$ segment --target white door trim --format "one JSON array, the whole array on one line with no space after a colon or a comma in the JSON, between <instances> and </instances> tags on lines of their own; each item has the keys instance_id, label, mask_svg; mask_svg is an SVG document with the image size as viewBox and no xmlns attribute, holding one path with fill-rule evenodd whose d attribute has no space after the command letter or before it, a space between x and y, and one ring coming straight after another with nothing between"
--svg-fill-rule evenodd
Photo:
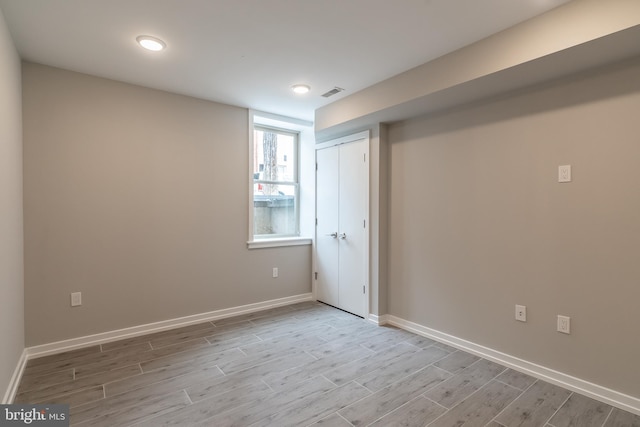
<instances>
[{"instance_id":1,"label":"white door trim","mask_svg":"<svg viewBox=\"0 0 640 427\"><path fill-rule=\"evenodd\" d=\"M370 313L370 234L370 181L371 177L370 160L370 131L366 130L353 134L330 140L322 143L316 144L315 149L316 153L315 158L317 165L317 154L318 150L349 143L364 140L364 147L367 172L365 182L365 216L364 261L363 263L365 283L364 310L364 318L367 319ZM315 279L315 272L317 272L317 248L314 242L313 249L313 268L314 276L312 288L313 299L317 300L317 282ZM317 242L317 226L314 233L315 237L315 242ZM317 219L317 201L316 199L315 214ZM315 194L317 194L317 179L315 185Z\"/></svg>"}]
</instances>

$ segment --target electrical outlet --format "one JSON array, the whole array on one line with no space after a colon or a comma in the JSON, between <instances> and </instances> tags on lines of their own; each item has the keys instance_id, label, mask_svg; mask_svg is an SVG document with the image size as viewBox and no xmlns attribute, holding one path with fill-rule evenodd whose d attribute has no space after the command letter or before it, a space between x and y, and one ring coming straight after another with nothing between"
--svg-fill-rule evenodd
<instances>
[{"instance_id":1,"label":"electrical outlet","mask_svg":"<svg viewBox=\"0 0 640 427\"><path fill-rule=\"evenodd\" d=\"M570 317L559 315L557 317L557 331L562 333L569 334L570 334Z\"/></svg>"},{"instance_id":2,"label":"electrical outlet","mask_svg":"<svg viewBox=\"0 0 640 427\"><path fill-rule=\"evenodd\" d=\"M279 274L278 269L279 268L275 267L273 269L272 276L273 278L277 278Z\"/></svg>"},{"instance_id":3,"label":"electrical outlet","mask_svg":"<svg viewBox=\"0 0 640 427\"><path fill-rule=\"evenodd\" d=\"M74 292L72 293L71 294L71 307L83 305L82 304L81 292Z\"/></svg>"},{"instance_id":4,"label":"electrical outlet","mask_svg":"<svg viewBox=\"0 0 640 427\"><path fill-rule=\"evenodd\" d=\"M520 305L516 305L515 308L515 319L522 322L526 322L526 306Z\"/></svg>"},{"instance_id":5,"label":"electrical outlet","mask_svg":"<svg viewBox=\"0 0 640 427\"><path fill-rule=\"evenodd\" d=\"M562 183L571 182L571 165L563 165L558 167L558 182Z\"/></svg>"}]
</instances>

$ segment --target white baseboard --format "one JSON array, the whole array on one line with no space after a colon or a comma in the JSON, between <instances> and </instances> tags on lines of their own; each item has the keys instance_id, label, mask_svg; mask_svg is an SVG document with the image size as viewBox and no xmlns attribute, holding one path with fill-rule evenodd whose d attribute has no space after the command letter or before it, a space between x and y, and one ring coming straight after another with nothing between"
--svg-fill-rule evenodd
<instances>
[{"instance_id":1,"label":"white baseboard","mask_svg":"<svg viewBox=\"0 0 640 427\"><path fill-rule=\"evenodd\" d=\"M640 399L610 389L545 367L510 355L421 325L390 315L385 315L386 323L400 328L438 341L479 356L515 370L600 401L629 412L640 415Z\"/></svg>"},{"instance_id":2,"label":"white baseboard","mask_svg":"<svg viewBox=\"0 0 640 427\"><path fill-rule=\"evenodd\" d=\"M298 295L256 303L198 314L137 326L76 338L26 348L27 360L90 346L133 337L195 324L264 310L312 300L312 293Z\"/></svg>"},{"instance_id":3,"label":"white baseboard","mask_svg":"<svg viewBox=\"0 0 640 427\"><path fill-rule=\"evenodd\" d=\"M381 326L385 325L387 322L387 315L377 316L379 315L369 314L367 320L374 323L375 324Z\"/></svg>"},{"instance_id":4,"label":"white baseboard","mask_svg":"<svg viewBox=\"0 0 640 427\"><path fill-rule=\"evenodd\" d=\"M24 349L19 359L16 367L12 376L5 394L1 403L4 404L11 404L14 400L17 393L18 387L24 371L28 357L26 349Z\"/></svg>"}]
</instances>

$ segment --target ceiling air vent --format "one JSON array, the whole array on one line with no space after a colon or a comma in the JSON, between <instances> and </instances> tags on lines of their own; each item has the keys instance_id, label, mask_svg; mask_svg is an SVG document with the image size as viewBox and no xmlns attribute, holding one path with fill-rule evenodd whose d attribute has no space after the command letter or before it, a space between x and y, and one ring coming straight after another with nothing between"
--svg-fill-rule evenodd
<instances>
[{"instance_id":1,"label":"ceiling air vent","mask_svg":"<svg viewBox=\"0 0 640 427\"><path fill-rule=\"evenodd\" d=\"M344 91L344 89L339 87L333 87L335 88L321 95L326 98L327 98L332 96L340 92Z\"/></svg>"}]
</instances>

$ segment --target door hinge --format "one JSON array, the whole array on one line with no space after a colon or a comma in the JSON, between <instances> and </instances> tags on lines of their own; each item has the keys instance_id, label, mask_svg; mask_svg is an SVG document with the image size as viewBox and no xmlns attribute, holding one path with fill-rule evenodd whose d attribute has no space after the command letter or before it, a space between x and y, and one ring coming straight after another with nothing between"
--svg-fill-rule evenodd
<instances>
[{"instance_id":1,"label":"door hinge","mask_svg":"<svg viewBox=\"0 0 640 427\"><path fill-rule=\"evenodd\" d=\"M318 224L318 220L316 217L315 222L316 227Z\"/></svg>"},{"instance_id":2,"label":"door hinge","mask_svg":"<svg viewBox=\"0 0 640 427\"><path fill-rule=\"evenodd\" d=\"M366 153L363 153L363 161L366 162Z\"/></svg>"},{"instance_id":3,"label":"door hinge","mask_svg":"<svg viewBox=\"0 0 640 427\"><path fill-rule=\"evenodd\" d=\"M363 220L363 227L366 228L366 220Z\"/></svg>"},{"instance_id":4,"label":"door hinge","mask_svg":"<svg viewBox=\"0 0 640 427\"><path fill-rule=\"evenodd\" d=\"M318 163L316 163L315 168L317 172L318 169Z\"/></svg>"},{"instance_id":5,"label":"door hinge","mask_svg":"<svg viewBox=\"0 0 640 427\"><path fill-rule=\"evenodd\" d=\"M316 281L318 278L318 272L316 272L314 273L315 279Z\"/></svg>"},{"instance_id":6,"label":"door hinge","mask_svg":"<svg viewBox=\"0 0 640 427\"><path fill-rule=\"evenodd\" d=\"M366 293L364 284L363 286L363 294L365 294Z\"/></svg>"}]
</instances>

